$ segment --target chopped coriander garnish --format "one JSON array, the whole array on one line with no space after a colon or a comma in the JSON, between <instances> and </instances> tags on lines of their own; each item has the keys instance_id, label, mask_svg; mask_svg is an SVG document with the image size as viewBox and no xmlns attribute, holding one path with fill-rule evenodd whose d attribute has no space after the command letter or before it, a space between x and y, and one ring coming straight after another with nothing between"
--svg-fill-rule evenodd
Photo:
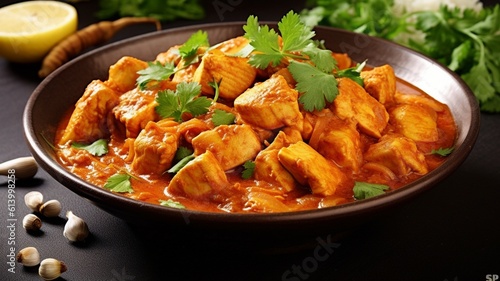
<instances>
[{"instance_id":1,"label":"chopped coriander garnish","mask_svg":"<svg viewBox=\"0 0 500 281\"><path fill-rule=\"evenodd\" d=\"M276 66L285 59L291 59L288 69L297 83L296 88L301 94L299 101L306 111L322 110L328 102L333 102L338 93L336 77L344 77L351 78L359 84L364 83L357 68L350 69L334 72L337 67L337 63L330 50L319 48L320 43L311 40L316 35L311 27L304 24L301 20L299 15L291 11L278 23L278 28L281 34L281 42L278 33L266 25L260 26L256 17L251 15L248 19L247 23L243 28L246 32L245 37L250 40L250 45L254 48L254 52L250 54L249 65L263 69L269 66Z\"/></svg>"},{"instance_id":2,"label":"chopped coriander garnish","mask_svg":"<svg viewBox=\"0 0 500 281\"><path fill-rule=\"evenodd\" d=\"M173 199L170 199L166 200L159 200L161 206L169 207L174 208L181 209L185 209L185 206L180 203L176 201L171 200Z\"/></svg>"},{"instance_id":3,"label":"chopped coriander garnish","mask_svg":"<svg viewBox=\"0 0 500 281\"><path fill-rule=\"evenodd\" d=\"M341 70L338 70L335 74L336 77L341 77L350 78L361 86L364 87L364 81L360 74L366 64L366 61L362 62L364 63L359 64L355 67L345 69Z\"/></svg>"},{"instance_id":4,"label":"chopped coriander garnish","mask_svg":"<svg viewBox=\"0 0 500 281\"><path fill-rule=\"evenodd\" d=\"M156 101L158 105L155 109L158 114L163 118L167 118L171 117L178 122L182 121L182 115L185 113L191 113L194 117L208 112L208 109L212 102L207 97L199 97L201 90L201 85L195 82L182 82L177 85L176 91L169 90L159 91L157 95Z\"/></svg>"},{"instance_id":5,"label":"chopped coriander garnish","mask_svg":"<svg viewBox=\"0 0 500 281\"><path fill-rule=\"evenodd\" d=\"M256 52L249 58L249 63L254 66L263 69L270 65L277 66L284 58L309 59L301 52L307 49L307 55L320 51L325 51L310 46L315 46L312 38L315 34L310 27L305 26L300 20L300 16L292 11L288 12L277 25L281 34L282 44L280 44L279 36L277 32L266 25L260 26L257 17L253 16L248 17L247 23L243 28L245 32L245 37L250 40L250 45L253 46ZM330 55L331 63L335 63L333 59Z\"/></svg>"},{"instance_id":6,"label":"chopped coriander garnish","mask_svg":"<svg viewBox=\"0 0 500 281\"><path fill-rule=\"evenodd\" d=\"M144 69L137 72L140 76L137 79L137 84L141 90L147 89L149 82L157 82L169 79L170 76L174 74L176 70L174 64L170 63L167 63L164 65L157 61L155 62L148 62L148 67Z\"/></svg>"},{"instance_id":7,"label":"chopped coriander garnish","mask_svg":"<svg viewBox=\"0 0 500 281\"><path fill-rule=\"evenodd\" d=\"M126 173L118 173L109 177L104 187L114 192L122 193L133 192L130 181L131 177L132 176Z\"/></svg>"},{"instance_id":8,"label":"chopped coriander garnish","mask_svg":"<svg viewBox=\"0 0 500 281\"><path fill-rule=\"evenodd\" d=\"M214 89L214 97L212 103L218 102L217 101L220 94L220 85L222 81L222 78L218 81L215 80L215 77L214 80L209 82L208 81L208 85Z\"/></svg>"},{"instance_id":9,"label":"chopped coriander garnish","mask_svg":"<svg viewBox=\"0 0 500 281\"><path fill-rule=\"evenodd\" d=\"M166 172L171 173L173 174L178 172L192 160L195 158L194 154L191 154L186 156L180 160Z\"/></svg>"},{"instance_id":10,"label":"chopped coriander garnish","mask_svg":"<svg viewBox=\"0 0 500 281\"><path fill-rule=\"evenodd\" d=\"M385 191L389 189L389 186L381 184L377 184L364 182L355 182L355 185L353 189L354 195L355 198L359 200L365 199L377 196L385 193Z\"/></svg>"},{"instance_id":11,"label":"chopped coriander garnish","mask_svg":"<svg viewBox=\"0 0 500 281\"><path fill-rule=\"evenodd\" d=\"M184 65L188 65L194 63L198 61L198 57L197 53L200 47L209 47L208 35L206 31L199 30L195 33L191 35L189 39L179 48L179 52L182 58L184 59L185 63Z\"/></svg>"},{"instance_id":12,"label":"chopped coriander garnish","mask_svg":"<svg viewBox=\"0 0 500 281\"><path fill-rule=\"evenodd\" d=\"M332 102L338 94L337 80L333 75L323 72L311 65L307 63L292 61L288 68L297 82L296 87L297 90L302 93L299 98L299 102L303 104L305 110L308 111L321 110L326 106L326 102Z\"/></svg>"},{"instance_id":13,"label":"chopped coriander garnish","mask_svg":"<svg viewBox=\"0 0 500 281\"><path fill-rule=\"evenodd\" d=\"M182 146L178 148L174 157L174 160L178 162L179 161L184 158L192 154L193 154L193 150L187 147Z\"/></svg>"},{"instance_id":14,"label":"chopped coriander garnish","mask_svg":"<svg viewBox=\"0 0 500 281\"><path fill-rule=\"evenodd\" d=\"M104 139L99 139L90 144L74 143L71 144L72 147L79 149L85 150L95 156L101 156L108 153L108 141Z\"/></svg>"},{"instance_id":15,"label":"chopped coriander garnish","mask_svg":"<svg viewBox=\"0 0 500 281\"><path fill-rule=\"evenodd\" d=\"M243 179L249 179L253 176L256 164L255 163L255 162L248 160L250 161L246 161L243 165L244 170L242 171L241 175Z\"/></svg>"},{"instance_id":16,"label":"chopped coriander garnish","mask_svg":"<svg viewBox=\"0 0 500 281\"><path fill-rule=\"evenodd\" d=\"M236 118L234 114L220 109L215 109L214 113L212 116L212 123L216 126L225 125L229 125L234 123L235 119Z\"/></svg>"},{"instance_id":17,"label":"chopped coriander garnish","mask_svg":"<svg viewBox=\"0 0 500 281\"><path fill-rule=\"evenodd\" d=\"M431 151L431 154L443 156L447 156L453 152L454 148L455 147L452 147L448 148L442 148L436 149Z\"/></svg>"}]
</instances>

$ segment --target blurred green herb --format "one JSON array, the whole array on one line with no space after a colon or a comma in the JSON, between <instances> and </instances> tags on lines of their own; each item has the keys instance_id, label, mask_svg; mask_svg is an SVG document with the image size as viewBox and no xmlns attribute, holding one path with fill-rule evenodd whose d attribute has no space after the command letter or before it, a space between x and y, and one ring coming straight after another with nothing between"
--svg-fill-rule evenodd
<instances>
[{"instance_id":1,"label":"blurred green herb","mask_svg":"<svg viewBox=\"0 0 500 281\"><path fill-rule=\"evenodd\" d=\"M248 160L243 164L243 168L244 168L241 174L242 178L245 179L249 179L253 176L256 165L255 162Z\"/></svg>"},{"instance_id":2,"label":"blurred green herb","mask_svg":"<svg viewBox=\"0 0 500 281\"><path fill-rule=\"evenodd\" d=\"M473 91L483 112L500 112L500 47L500 4L490 7L485 7L478 11L468 8L453 8L443 5L436 11L420 11L409 13L397 11L394 0L360 0L350 1L308 0L308 9L302 11L301 18L308 26L321 25L331 26L388 39L407 46L439 61L461 76Z\"/></svg>"},{"instance_id":3,"label":"blurred green herb","mask_svg":"<svg viewBox=\"0 0 500 281\"><path fill-rule=\"evenodd\" d=\"M171 199L167 199L169 200L159 200L160 205L162 206L174 208L179 209L185 209L185 206L183 205L179 202L175 201Z\"/></svg>"},{"instance_id":4,"label":"blurred green herb","mask_svg":"<svg viewBox=\"0 0 500 281\"><path fill-rule=\"evenodd\" d=\"M377 196L385 193L385 191L389 189L389 186L380 184L369 183L365 182L355 182L355 185L353 189L354 195L355 198L359 200L365 199Z\"/></svg>"},{"instance_id":5,"label":"blurred green herb","mask_svg":"<svg viewBox=\"0 0 500 281\"><path fill-rule=\"evenodd\" d=\"M196 117L207 112L211 102L208 98L200 96L201 92L201 85L196 82L182 82L176 85L176 91L168 90L159 91L156 98L158 105L155 109L158 114L163 118L167 118L171 117L178 122L182 121L182 117L184 113L189 113Z\"/></svg>"},{"instance_id":6,"label":"blurred green herb","mask_svg":"<svg viewBox=\"0 0 500 281\"><path fill-rule=\"evenodd\" d=\"M171 21L179 19L198 20L205 17L205 11L200 0L134 0L100 0L99 3L100 7L97 14L98 17L104 19L115 17L124 17L128 16L139 17L153 17L163 21Z\"/></svg>"},{"instance_id":7,"label":"blurred green herb","mask_svg":"<svg viewBox=\"0 0 500 281\"><path fill-rule=\"evenodd\" d=\"M122 193L133 192L130 181L131 177L132 176L127 173L117 173L108 178L108 179L104 187L114 192Z\"/></svg>"},{"instance_id":8,"label":"blurred green herb","mask_svg":"<svg viewBox=\"0 0 500 281\"><path fill-rule=\"evenodd\" d=\"M71 144L71 146L77 149L80 149L88 151L90 153L95 156L101 156L108 153L108 141L104 139L100 139L90 144L74 143Z\"/></svg>"},{"instance_id":9,"label":"blurred green herb","mask_svg":"<svg viewBox=\"0 0 500 281\"><path fill-rule=\"evenodd\" d=\"M443 156L447 156L453 152L454 148L452 147L448 148L441 148L434 150L431 151L431 154Z\"/></svg>"}]
</instances>

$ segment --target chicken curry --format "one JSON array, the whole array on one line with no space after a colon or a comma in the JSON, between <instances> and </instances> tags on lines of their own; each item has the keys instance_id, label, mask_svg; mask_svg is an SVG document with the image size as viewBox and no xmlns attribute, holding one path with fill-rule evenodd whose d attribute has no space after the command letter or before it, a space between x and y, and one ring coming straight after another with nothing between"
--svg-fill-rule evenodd
<instances>
[{"instance_id":1,"label":"chicken curry","mask_svg":"<svg viewBox=\"0 0 500 281\"><path fill-rule=\"evenodd\" d=\"M324 99L324 107L306 108L301 78L289 68L297 63L305 66L314 64L303 58L280 58L279 62L257 66L252 63L251 55L259 52L254 47L244 54L252 44L252 36L235 37L211 47L204 44L193 44L197 47L186 50L204 32L198 32L183 45L174 46L157 55L155 61L148 62L126 55L109 68L109 79L92 81L74 107L59 124L55 140L58 159L66 168L86 181L137 200L171 207L213 212L283 212L330 207L374 196L396 189L413 181L439 166L447 158L439 152L453 147L456 135L456 127L449 108L415 87L396 77L391 65L367 66L353 62L348 55L324 50L335 63L332 73L350 73L354 75L332 75L336 88L335 99ZM286 45L283 33L279 46ZM159 78L153 74L168 73Z\"/></svg>"}]
</instances>

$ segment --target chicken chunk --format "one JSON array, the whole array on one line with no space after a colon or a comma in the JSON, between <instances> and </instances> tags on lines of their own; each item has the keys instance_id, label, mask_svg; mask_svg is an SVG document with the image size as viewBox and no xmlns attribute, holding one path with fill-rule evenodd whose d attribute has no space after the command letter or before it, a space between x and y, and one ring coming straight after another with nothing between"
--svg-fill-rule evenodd
<instances>
[{"instance_id":1,"label":"chicken chunk","mask_svg":"<svg viewBox=\"0 0 500 281\"><path fill-rule=\"evenodd\" d=\"M187 164L173 177L165 191L165 193L184 196L195 199L200 199L229 186L229 183L224 170L212 152L206 150L206 152L198 156Z\"/></svg>"},{"instance_id":2,"label":"chicken chunk","mask_svg":"<svg viewBox=\"0 0 500 281\"><path fill-rule=\"evenodd\" d=\"M396 90L396 77L393 68L389 65L384 65L382 66L373 68L373 69L361 72L360 76L364 79L364 87L367 92L376 99L382 104L386 105L394 102L394 97Z\"/></svg>"},{"instance_id":3,"label":"chicken chunk","mask_svg":"<svg viewBox=\"0 0 500 281\"><path fill-rule=\"evenodd\" d=\"M157 55L155 60L159 62L164 65L167 63L171 63L175 65L176 65L180 62L181 58L180 54L179 49L182 45L175 45L171 47L166 51L161 53Z\"/></svg>"},{"instance_id":4,"label":"chicken chunk","mask_svg":"<svg viewBox=\"0 0 500 281\"><path fill-rule=\"evenodd\" d=\"M109 134L107 123L107 116L111 110L119 101L119 97L117 93L102 82L98 80L94 80L87 86L83 95L77 102L68 124L58 144L66 144L69 142L78 142L89 143L101 138L106 138Z\"/></svg>"},{"instance_id":5,"label":"chicken chunk","mask_svg":"<svg viewBox=\"0 0 500 281\"><path fill-rule=\"evenodd\" d=\"M294 89L290 88L283 76L279 75L272 77L265 81L257 84L253 87L249 89L235 99L234 106L243 121L254 126L271 130L286 126L290 126L302 123L303 118L299 108L298 99L298 92Z\"/></svg>"},{"instance_id":6,"label":"chicken chunk","mask_svg":"<svg viewBox=\"0 0 500 281\"><path fill-rule=\"evenodd\" d=\"M325 196L333 195L337 189L339 187L348 183L348 178L333 162L329 161L307 144L301 141L279 150L278 158L281 163L293 176L297 181L303 185L308 184L313 194Z\"/></svg>"},{"instance_id":7,"label":"chicken chunk","mask_svg":"<svg viewBox=\"0 0 500 281\"><path fill-rule=\"evenodd\" d=\"M389 115L384 106L366 92L359 84L348 78L340 78L338 81L338 85L339 93L332 104L331 109L338 117L344 120L352 118L358 122L358 126L361 131L366 134L373 137L379 138L382 136L382 132L388 123Z\"/></svg>"},{"instance_id":8,"label":"chicken chunk","mask_svg":"<svg viewBox=\"0 0 500 281\"><path fill-rule=\"evenodd\" d=\"M401 135L390 134L392 135L385 135L376 143L370 146L364 155L366 161L380 164L388 168L397 176L403 177L408 175L413 172L423 175L427 173L428 169L424 154L420 151L418 149L414 141Z\"/></svg>"},{"instance_id":9,"label":"chicken chunk","mask_svg":"<svg viewBox=\"0 0 500 281\"><path fill-rule=\"evenodd\" d=\"M245 204L245 209L251 210L257 212L264 212L268 213L277 212L283 212L292 211L292 208L286 205L283 201L272 195L265 192L253 191L248 193L247 198L248 198Z\"/></svg>"},{"instance_id":10,"label":"chicken chunk","mask_svg":"<svg viewBox=\"0 0 500 281\"><path fill-rule=\"evenodd\" d=\"M341 120L335 116L321 116L317 121L309 144L317 151L326 158L332 160L341 167L345 167L350 169L356 173L360 170L363 160L361 139L359 133L356 129L356 123Z\"/></svg>"},{"instance_id":11,"label":"chicken chunk","mask_svg":"<svg viewBox=\"0 0 500 281\"><path fill-rule=\"evenodd\" d=\"M225 55L219 50L212 50L203 56L202 61L196 70L193 77L193 81L200 83L202 88L202 93L209 95L214 95L214 89L208 84L214 81L221 81L219 88L221 98L234 99L242 93L253 84L256 76L256 70L246 62L248 59L240 57L230 56Z\"/></svg>"},{"instance_id":12,"label":"chicken chunk","mask_svg":"<svg viewBox=\"0 0 500 281\"><path fill-rule=\"evenodd\" d=\"M221 51L225 54L233 54L237 53L244 48L249 45L249 40L246 38L242 36L237 36L239 37L232 38L228 40L222 42L215 47L217 49Z\"/></svg>"},{"instance_id":13,"label":"chicken chunk","mask_svg":"<svg viewBox=\"0 0 500 281\"><path fill-rule=\"evenodd\" d=\"M109 68L109 77L106 82L108 85L119 93L122 94L131 90L136 87L136 81L139 75L137 72L148 67L147 62L138 59L133 57L128 56L124 56Z\"/></svg>"},{"instance_id":14,"label":"chicken chunk","mask_svg":"<svg viewBox=\"0 0 500 281\"><path fill-rule=\"evenodd\" d=\"M207 151L211 151L220 164L223 170L228 170L238 166L249 160L253 159L261 149L261 144L259 138L249 125L242 124L244 125L221 125L211 130L202 132L199 135L192 139L192 147L193 145L195 155L201 155Z\"/></svg>"},{"instance_id":15,"label":"chicken chunk","mask_svg":"<svg viewBox=\"0 0 500 281\"><path fill-rule=\"evenodd\" d=\"M125 133L126 137L131 138L137 137L140 131L151 121L155 121L159 119L155 109L157 105L155 99L155 95L151 92L142 91L136 88L120 96L120 100L118 105L114 107L112 111L115 117L125 128Z\"/></svg>"},{"instance_id":16,"label":"chicken chunk","mask_svg":"<svg viewBox=\"0 0 500 281\"><path fill-rule=\"evenodd\" d=\"M337 65L338 69L342 70L348 68L352 66L352 60L347 53L338 53L332 52L332 55L337 62Z\"/></svg>"},{"instance_id":17,"label":"chicken chunk","mask_svg":"<svg viewBox=\"0 0 500 281\"><path fill-rule=\"evenodd\" d=\"M437 113L428 107L414 104L404 104L392 109L390 113L391 121L396 127L396 131L413 140L419 142L434 142L438 140L439 136L437 124Z\"/></svg>"},{"instance_id":18,"label":"chicken chunk","mask_svg":"<svg viewBox=\"0 0 500 281\"><path fill-rule=\"evenodd\" d=\"M174 126L168 127L160 125L154 122L149 122L135 140L133 148L134 157L131 166L134 171L140 174L161 174L170 168L178 147L179 139L179 134Z\"/></svg>"},{"instance_id":19,"label":"chicken chunk","mask_svg":"<svg viewBox=\"0 0 500 281\"><path fill-rule=\"evenodd\" d=\"M286 134L280 131L272 143L265 149L259 152L255 159L255 164L254 175L255 179L265 181L275 185L283 187L287 192L291 191L297 187L297 183L292 175L284 167L280 162L278 158L278 153L281 148L289 146L292 143L286 135Z\"/></svg>"},{"instance_id":20,"label":"chicken chunk","mask_svg":"<svg viewBox=\"0 0 500 281\"><path fill-rule=\"evenodd\" d=\"M442 112L446 110L447 106L434 99L430 97L425 95L415 94L408 94L404 93L404 94L398 91L396 91L395 98L396 103L399 104L416 104L428 106L428 107L437 112Z\"/></svg>"}]
</instances>

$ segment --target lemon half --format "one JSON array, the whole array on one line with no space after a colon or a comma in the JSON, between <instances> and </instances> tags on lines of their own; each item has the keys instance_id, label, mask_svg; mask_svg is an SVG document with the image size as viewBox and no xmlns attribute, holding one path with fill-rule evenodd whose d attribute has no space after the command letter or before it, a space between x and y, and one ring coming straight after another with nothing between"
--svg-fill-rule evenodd
<instances>
[{"instance_id":1,"label":"lemon half","mask_svg":"<svg viewBox=\"0 0 500 281\"><path fill-rule=\"evenodd\" d=\"M10 5L0 8L0 56L5 58L10 61L26 63L40 61L50 50L53 46L63 39L76 31L78 22L76 9L72 6L66 3L55 1L28 1Z\"/></svg>"}]
</instances>

